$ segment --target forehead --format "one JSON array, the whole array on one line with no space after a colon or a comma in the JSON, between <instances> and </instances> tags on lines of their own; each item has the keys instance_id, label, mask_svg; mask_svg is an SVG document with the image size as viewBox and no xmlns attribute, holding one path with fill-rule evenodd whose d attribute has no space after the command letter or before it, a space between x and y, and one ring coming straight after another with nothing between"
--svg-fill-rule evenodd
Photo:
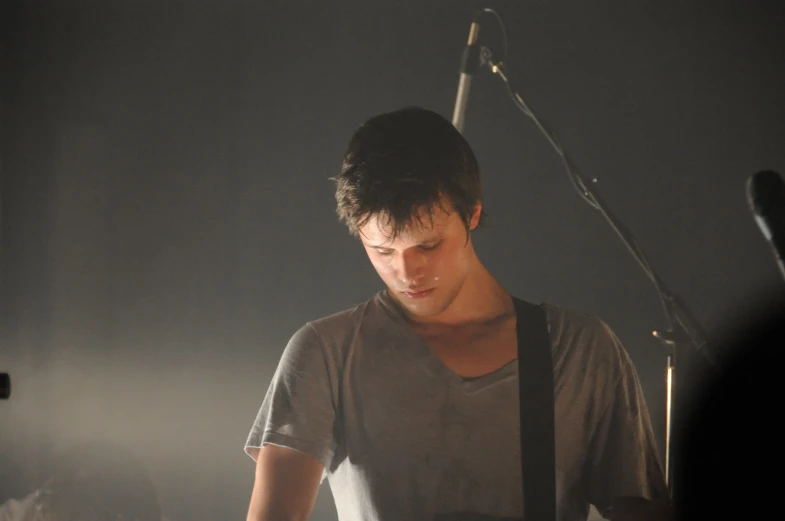
<instances>
[{"instance_id":1,"label":"forehead","mask_svg":"<svg viewBox=\"0 0 785 521\"><path fill-rule=\"evenodd\" d=\"M380 215L376 214L371 216L367 220L359 229L360 235L364 242L379 245L385 243L391 244L396 243L420 243L440 236L444 230L450 227L458 217L456 213L447 211L436 206L430 214L424 210L420 212L404 226L399 228L396 233L394 222L385 214Z\"/></svg>"}]
</instances>

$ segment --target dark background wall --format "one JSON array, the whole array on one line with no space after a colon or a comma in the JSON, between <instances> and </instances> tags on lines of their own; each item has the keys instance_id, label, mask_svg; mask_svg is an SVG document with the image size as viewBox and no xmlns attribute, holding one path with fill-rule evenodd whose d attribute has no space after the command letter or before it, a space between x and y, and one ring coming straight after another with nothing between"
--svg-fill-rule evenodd
<instances>
[{"instance_id":1,"label":"dark background wall","mask_svg":"<svg viewBox=\"0 0 785 521\"><path fill-rule=\"evenodd\" d=\"M708 330L719 334L782 285L771 253L747 207L744 180L763 167L785 172L783 9L778 2L437 2L168 1L80 2L4 2L2 9L2 225L0 321L0 369L13 374L13 399L0 403L0 500L23 495L41 479L53 454L85 438L109 437L131 446L150 464L171 520L244 519L253 477L252 463L241 448L286 340L304 321L360 303L381 285L361 249L334 218L332 183L350 133L368 116L414 103L451 117L457 83L457 68L474 11L491 6L501 13L509 35L509 72L537 115L549 124L585 175L599 178L597 188L615 215L633 231L656 270ZM665 411L665 351L650 332L666 325L653 287L602 217L576 195L557 156L529 119L514 108L500 80L485 71L473 84L465 132L483 167L488 227L474 234L481 258L511 292L523 298L597 312L617 331L638 368L662 447ZM328 489L323 490L314 519L334 519ZM498 46L498 31L488 18L481 35Z\"/></svg>"}]
</instances>

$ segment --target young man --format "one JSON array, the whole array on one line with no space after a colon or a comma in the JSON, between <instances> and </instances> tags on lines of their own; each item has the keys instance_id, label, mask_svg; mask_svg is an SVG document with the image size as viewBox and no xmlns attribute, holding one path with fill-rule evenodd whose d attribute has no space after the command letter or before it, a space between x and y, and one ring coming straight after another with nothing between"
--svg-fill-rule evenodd
<instances>
[{"instance_id":1,"label":"young man","mask_svg":"<svg viewBox=\"0 0 785 521\"><path fill-rule=\"evenodd\" d=\"M335 178L338 217L360 241L386 287L363 304L305 324L290 338L244 447L256 463L256 476L248 514L248 521L303 521L309 518L321 480L328 477L341 521L465 521L522 519L523 505L521 477L516 317L512 296L488 272L473 249L471 233L483 219L479 166L468 143L446 119L426 109L409 108L372 117L352 135L340 175ZM660 519L659 501L668 497L647 411L634 367L621 344L606 324L594 316L545 305L554 365L558 521L586 520L591 503L611 519Z\"/></svg>"}]
</instances>

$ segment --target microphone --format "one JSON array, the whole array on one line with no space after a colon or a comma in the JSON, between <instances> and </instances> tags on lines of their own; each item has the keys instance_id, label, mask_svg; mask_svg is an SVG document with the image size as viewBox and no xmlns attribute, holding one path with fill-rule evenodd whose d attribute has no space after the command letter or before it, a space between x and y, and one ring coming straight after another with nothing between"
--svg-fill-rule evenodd
<instances>
[{"instance_id":1,"label":"microphone","mask_svg":"<svg viewBox=\"0 0 785 521\"><path fill-rule=\"evenodd\" d=\"M459 81L452 122L459 132L463 133L466 109L471 82L473 77L479 68L480 62L480 47L477 43L479 29L479 25L476 21L471 24L467 45L463 53L461 61Z\"/></svg>"},{"instance_id":2,"label":"microphone","mask_svg":"<svg viewBox=\"0 0 785 521\"><path fill-rule=\"evenodd\" d=\"M764 237L771 245L781 274L785 279L785 183L779 174L770 170L765 170L756 173L748 179L747 184L748 203L756 221Z\"/></svg>"}]
</instances>

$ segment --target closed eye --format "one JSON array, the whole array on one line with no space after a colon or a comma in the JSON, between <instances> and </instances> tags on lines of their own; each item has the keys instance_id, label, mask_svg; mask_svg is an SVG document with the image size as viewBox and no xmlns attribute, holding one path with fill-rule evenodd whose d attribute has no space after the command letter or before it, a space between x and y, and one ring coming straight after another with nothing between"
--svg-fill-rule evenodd
<instances>
[{"instance_id":1,"label":"closed eye","mask_svg":"<svg viewBox=\"0 0 785 521\"><path fill-rule=\"evenodd\" d=\"M421 245L420 247L422 250L429 251L435 250L440 244L440 242L438 242L433 244L427 245Z\"/></svg>"},{"instance_id":2,"label":"closed eye","mask_svg":"<svg viewBox=\"0 0 785 521\"><path fill-rule=\"evenodd\" d=\"M424 251L432 251L438 248L442 241L435 242L437 243L419 245L418 248ZM379 255L386 256L392 255L394 252L394 250L381 248L373 248Z\"/></svg>"}]
</instances>

